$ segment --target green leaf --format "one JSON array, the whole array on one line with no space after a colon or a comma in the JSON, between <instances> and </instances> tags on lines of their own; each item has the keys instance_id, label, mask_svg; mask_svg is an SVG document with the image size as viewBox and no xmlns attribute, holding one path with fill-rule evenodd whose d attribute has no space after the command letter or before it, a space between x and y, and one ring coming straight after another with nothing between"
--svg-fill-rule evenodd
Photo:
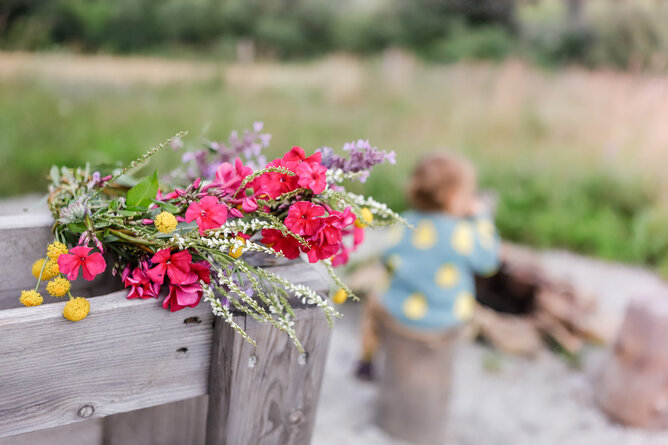
<instances>
[{"instance_id":1,"label":"green leaf","mask_svg":"<svg viewBox=\"0 0 668 445\"><path fill-rule=\"evenodd\" d=\"M156 197L159 185L158 182L157 169L153 174L143 179L127 192L127 200L126 200L128 207L133 206L146 207L151 204L152 200Z\"/></svg>"},{"instance_id":2,"label":"green leaf","mask_svg":"<svg viewBox=\"0 0 668 445\"><path fill-rule=\"evenodd\" d=\"M70 223L69 225L68 223L68 228L71 232L75 233L80 234L87 230L85 224L81 223Z\"/></svg>"},{"instance_id":3,"label":"green leaf","mask_svg":"<svg viewBox=\"0 0 668 445\"><path fill-rule=\"evenodd\" d=\"M175 214L173 213L178 213L180 209L176 206L170 203L165 202L156 200L157 199L152 199L152 202L156 204L163 210Z\"/></svg>"}]
</instances>

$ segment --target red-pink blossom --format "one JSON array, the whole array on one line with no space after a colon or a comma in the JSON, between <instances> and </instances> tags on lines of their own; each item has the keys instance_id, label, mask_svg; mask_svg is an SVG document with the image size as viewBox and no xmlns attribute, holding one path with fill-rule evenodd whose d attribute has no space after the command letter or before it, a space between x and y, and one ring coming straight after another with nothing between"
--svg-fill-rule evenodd
<instances>
[{"instance_id":1,"label":"red-pink blossom","mask_svg":"<svg viewBox=\"0 0 668 445\"><path fill-rule=\"evenodd\" d=\"M306 236L311 236L317 233L322 227L324 222L322 217L326 213L325 208L307 201L299 201L292 204L288 211L288 215L285 219L284 223L291 231L299 235Z\"/></svg>"},{"instance_id":2,"label":"red-pink blossom","mask_svg":"<svg viewBox=\"0 0 668 445\"><path fill-rule=\"evenodd\" d=\"M202 288L197 279L197 274L192 274L187 281L179 284L171 284L169 287L169 293L163 302L163 308L169 308L172 312L180 310L186 307L195 307L200 302L203 292Z\"/></svg>"},{"instance_id":3,"label":"red-pink blossom","mask_svg":"<svg viewBox=\"0 0 668 445\"><path fill-rule=\"evenodd\" d=\"M140 265L132 270L128 267L123 271L122 278L125 287L131 287L131 289L127 296L128 299L137 298L158 298L160 291L160 284L153 282L148 275L148 265L143 262Z\"/></svg>"},{"instance_id":4,"label":"red-pink blossom","mask_svg":"<svg viewBox=\"0 0 668 445\"><path fill-rule=\"evenodd\" d=\"M282 160L284 161L285 166L292 169L296 168L300 164L304 162L307 163L311 163L320 164L322 154L319 152L317 152L312 155L308 157L305 156L305 151L301 147L295 146L283 156Z\"/></svg>"},{"instance_id":5,"label":"red-pink blossom","mask_svg":"<svg viewBox=\"0 0 668 445\"><path fill-rule=\"evenodd\" d=\"M273 229L262 229L262 243L282 253L287 259L294 259L298 257L300 252L300 242L293 238L284 236L279 230Z\"/></svg>"},{"instance_id":6,"label":"red-pink blossom","mask_svg":"<svg viewBox=\"0 0 668 445\"><path fill-rule=\"evenodd\" d=\"M219 203L218 198L211 196L206 196L199 201L191 203L185 213L187 223L189 223L195 220L199 228L199 232L202 236L205 230L219 228L227 221L228 210L226 205Z\"/></svg>"},{"instance_id":7,"label":"red-pink blossom","mask_svg":"<svg viewBox=\"0 0 668 445\"><path fill-rule=\"evenodd\" d=\"M78 246L69 250L69 254L62 254L58 259L58 263L60 272L66 275L68 280L73 281L77 279L80 267L83 271L83 278L89 281L93 280L95 276L103 272L106 268L106 263L102 254L98 252L89 254L92 248L82 246Z\"/></svg>"},{"instance_id":8,"label":"red-pink blossom","mask_svg":"<svg viewBox=\"0 0 668 445\"><path fill-rule=\"evenodd\" d=\"M168 276L171 283L182 283L188 279L191 272L192 255L187 251L180 251L172 254L170 248L159 250L151 259L151 263L157 265L147 272L148 277L154 282L160 284L164 283L165 274Z\"/></svg>"},{"instance_id":9,"label":"red-pink blossom","mask_svg":"<svg viewBox=\"0 0 668 445\"><path fill-rule=\"evenodd\" d=\"M327 168L317 163L301 162L296 168L296 172L299 176L298 181L298 186L312 190L316 194L322 193L326 187L326 176Z\"/></svg>"},{"instance_id":10,"label":"red-pink blossom","mask_svg":"<svg viewBox=\"0 0 668 445\"><path fill-rule=\"evenodd\" d=\"M243 165L241 159L236 158L234 164L227 162L221 164L217 169L215 175L215 181L212 185L216 185L225 195L233 195L239 188L245 178L252 173L252 168Z\"/></svg>"}]
</instances>

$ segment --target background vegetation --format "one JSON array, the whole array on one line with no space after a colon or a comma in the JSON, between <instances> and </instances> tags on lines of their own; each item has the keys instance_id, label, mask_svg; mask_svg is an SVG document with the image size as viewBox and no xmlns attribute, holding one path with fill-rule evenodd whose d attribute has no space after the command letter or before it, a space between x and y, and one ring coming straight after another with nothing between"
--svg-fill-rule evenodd
<instances>
[{"instance_id":1,"label":"background vegetation","mask_svg":"<svg viewBox=\"0 0 668 445\"><path fill-rule=\"evenodd\" d=\"M253 41L257 52L263 57L292 58L312 57L335 51L372 54L390 47L409 49L429 60L440 62L475 59L499 60L509 55L518 56L546 66L575 63L593 66L665 69L668 49L668 5L662 0L641 0L617 2L608 0L323 0L5 0L0 5L0 43L6 49L40 50L64 48L90 52L193 54L234 59L238 41Z\"/></svg>"},{"instance_id":2,"label":"background vegetation","mask_svg":"<svg viewBox=\"0 0 668 445\"><path fill-rule=\"evenodd\" d=\"M472 63L447 66L423 64L407 54L393 51L367 61L342 55L308 63L268 63L249 65L224 65L156 59L65 56L35 56L0 54L0 114L0 165L8 166L0 177L0 196L44 190L44 175L52 163L79 165L89 160L95 163L126 162L183 128L191 131L185 142L195 146L205 139L224 140L232 129L248 128L256 120L266 121L266 130L273 134L273 154L277 154L296 144L312 150L323 144L337 148L349 140L362 137L383 148L397 150L398 165L383 167L363 186L365 191L397 208L406 208L402 188L413 164L425 152L447 149L464 152L478 163L482 185L499 195L498 222L504 238L542 247L564 247L605 258L651 265L668 272L668 209L664 169L667 153L668 78L653 75L587 71L573 68L553 74L512 60L498 65ZM179 162L180 154L167 151L157 160L162 169Z\"/></svg>"}]
</instances>

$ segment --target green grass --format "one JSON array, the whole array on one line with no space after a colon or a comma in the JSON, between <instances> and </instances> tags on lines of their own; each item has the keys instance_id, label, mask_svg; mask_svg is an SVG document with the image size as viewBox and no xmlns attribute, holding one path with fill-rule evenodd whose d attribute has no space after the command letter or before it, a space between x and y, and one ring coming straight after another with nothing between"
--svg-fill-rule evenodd
<instances>
[{"instance_id":1,"label":"green grass","mask_svg":"<svg viewBox=\"0 0 668 445\"><path fill-rule=\"evenodd\" d=\"M265 130L273 134L272 154L280 154L296 144L311 150L324 144L338 149L344 142L366 137L381 148L397 150L398 165L380 167L364 186L355 186L400 210L406 209L403 187L417 156L439 147L452 146L470 156L479 167L482 186L494 190L499 195L498 222L503 238L542 247L563 247L609 259L652 265L668 272L665 253L668 248L668 209L661 201L654 181L646 175L635 175L638 167L601 165L575 150L560 150L558 138L545 138L551 126L530 109L521 111L521 120L511 132L496 122L461 118L460 103L452 99L453 90L440 91L436 98L427 75L421 87L409 94L388 94L381 86L369 83L350 97L333 97L321 89L271 87L260 90L245 90L215 81L175 84L167 86L132 85L122 88L96 85L38 81L27 79L0 83L0 164L5 167L0 179L0 197L45 190L47 171L52 164L76 165L127 162L182 129L191 131L185 142L193 147L204 138L224 140L232 129L248 128L255 120L265 121ZM167 150L155 162L163 170L179 163L180 154Z\"/></svg>"}]
</instances>

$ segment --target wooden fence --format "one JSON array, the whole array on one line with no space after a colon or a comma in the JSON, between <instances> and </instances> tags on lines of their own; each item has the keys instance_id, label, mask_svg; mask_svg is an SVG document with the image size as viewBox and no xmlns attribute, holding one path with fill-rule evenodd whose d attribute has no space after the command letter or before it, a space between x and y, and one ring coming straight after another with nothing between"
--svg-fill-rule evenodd
<instances>
[{"instance_id":1,"label":"wooden fence","mask_svg":"<svg viewBox=\"0 0 668 445\"><path fill-rule=\"evenodd\" d=\"M74 296L93 296L90 315L80 322L70 323L61 316L65 301L29 308L19 306L20 290L35 287L30 265L44 254L46 246L52 239L50 228L52 222L48 214L0 218L0 438L104 416L104 430L100 442L106 444L215 444L238 445L263 444L308 444L311 438L330 334L326 321L319 309L307 306L296 307L296 328L307 354L300 354L285 335L242 314L235 315L235 319L257 342L257 349L246 343L219 319L214 319L207 303L175 313L164 310L156 300L128 300L118 286L120 280L106 275L89 283L82 280L73 291ZM286 278L308 285L322 293L326 292L326 281L313 267L301 262L276 262L266 267Z\"/></svg>"}]
</instances>

